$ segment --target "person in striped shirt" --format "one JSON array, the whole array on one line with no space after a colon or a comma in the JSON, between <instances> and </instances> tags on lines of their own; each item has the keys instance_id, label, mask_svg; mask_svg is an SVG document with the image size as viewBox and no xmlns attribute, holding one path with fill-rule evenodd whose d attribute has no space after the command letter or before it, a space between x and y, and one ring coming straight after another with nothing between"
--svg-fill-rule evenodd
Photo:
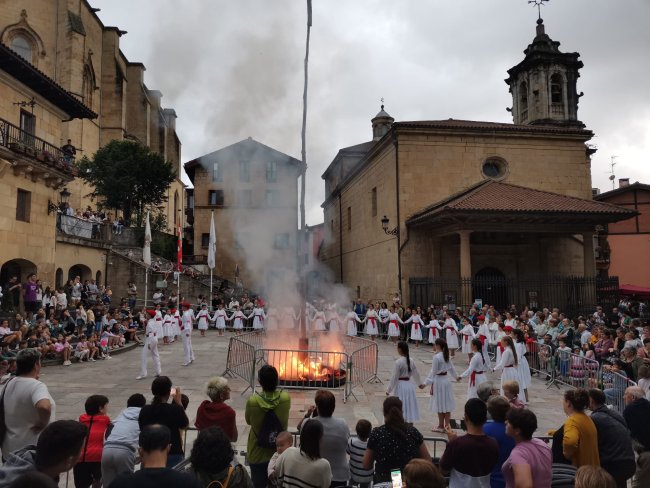
<instances>
[{"instance_id":1,"label":"person in striped shirt","mask_svg":"<svg viewBox=\"0 0 650 488\"><path fill-rule=\"evenodd\" d=\"M357 422L356 427L357 438L351 437L348 442L347 452L350 456L349 463L352 483L361 488L369 488L373 477L374 469L363 469L363 458L366 450L368 438L372 429L371 423L368 420L362 419Z\"/></svg>"}]
</instances>

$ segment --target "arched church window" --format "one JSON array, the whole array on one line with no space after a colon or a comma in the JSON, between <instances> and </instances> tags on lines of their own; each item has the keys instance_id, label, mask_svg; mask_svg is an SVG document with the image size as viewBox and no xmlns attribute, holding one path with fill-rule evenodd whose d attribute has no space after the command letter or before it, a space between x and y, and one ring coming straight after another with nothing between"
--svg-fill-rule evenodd
<instances>
[{"instance_id":1,"label":"arched church window","mask_svg":"<svg viewBox=\"0 0 650 488\"><path fill-rule=\"evenodd\" d=\"M90 68L87 64L84 68L82 83L82 91L84 99L84 104L88 107L92 108L93 99L93 95L95 87L95 83L94 76Z\"/></svg>"},{"instance_id":2,"label":"arched church window","mask_svg":"<svg viewBox=\"0 0 650 488\"><path fill-rule=\"evenodd\" d=\"M528 106L528 91L527 84L526 82L522 82L519 88L521 109L523 110L527 110Z\"/></svg>"},{"instance_id":3,"label":"arched church window","mask_svg":"<svg viewBox=\"0 0 650 488\"><path fill-rule=\"evenodd\" d=\"M32 52L33 54L32 44L29 39L22 35L16 35L11 41L11 49L23 58L31 63L33 60Z\"/></svg>"},{"instance_id":4,"label":"arched church window","mask_svg":"<svg viewBox=\"0 0 650 488\"><path fill-rule=\"evenodd\" d=\"M556 103L563 103L563 96L562 89L563 81L562 76L558 73L551 76L551 102L555 104Z\"/></svg>"}]
</instances>

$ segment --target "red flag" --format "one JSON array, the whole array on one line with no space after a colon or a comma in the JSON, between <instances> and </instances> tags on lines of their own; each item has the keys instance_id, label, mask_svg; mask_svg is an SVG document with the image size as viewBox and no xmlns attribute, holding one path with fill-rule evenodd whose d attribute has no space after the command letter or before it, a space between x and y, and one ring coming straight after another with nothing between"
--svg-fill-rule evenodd
<instances>
[{"instance_id":1,"label":"red flag","mask_svg":"<svg viewBox=\"0 0 650 488\"><path fill-rule=\"evenodd\" d=\"M177 270L178 272L182 271L182 231L180 225L178 228L177 253Z\"/></svg>"}]
</instances>

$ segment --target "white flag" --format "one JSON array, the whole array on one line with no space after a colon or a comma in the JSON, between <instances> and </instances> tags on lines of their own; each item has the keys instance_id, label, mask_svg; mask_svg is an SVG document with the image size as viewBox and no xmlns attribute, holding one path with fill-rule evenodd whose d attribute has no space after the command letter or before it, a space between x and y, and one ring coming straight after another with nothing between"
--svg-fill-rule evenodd
<instances>
[{"instance_id":1,"label":"white flag","mask_svg":"<svg viewBox=\"0 0 650 488\"><path fill-rule=\"evenodd\" d=\"M144 263L147 267L151 266L151 244L152 238L150 224L149 212L147 212L146 218L144 239L143 258Z\"/></svg>"},{"instance_id":2,"label":"white flag","mask_svg":"<svg viewBox=\"0 0 650 488\"><path fill-rule=\"evenodd\" d=\"M215 269L216 241L216 233L214 219L214 215L212 211L211 220L210 234L209 241L207 261L207 264L210 269Z\"/></svg>"}]
</instances>

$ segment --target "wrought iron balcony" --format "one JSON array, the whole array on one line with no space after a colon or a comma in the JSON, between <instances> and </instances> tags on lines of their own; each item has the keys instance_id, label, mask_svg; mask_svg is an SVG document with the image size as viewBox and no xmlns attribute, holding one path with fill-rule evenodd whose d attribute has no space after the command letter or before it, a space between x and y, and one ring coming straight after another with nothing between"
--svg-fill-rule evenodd
<instances>
[{"instance_id":1,"label":"wrought iron balcony","mask_svg":"<svg viewBox=\"0 0 650 488\"><path fill-rule=\"evenodd\" d=\"M69 181L77 175L77 171L73 164L75 159L66 157L61 149L7 121L0 118L0 146L7 148L13 152L16 157L13 163L14 171L19 172L31 173L33 177L41 176L48 182L52 181L55 187Z\"/></svg>"}]
</instances>

